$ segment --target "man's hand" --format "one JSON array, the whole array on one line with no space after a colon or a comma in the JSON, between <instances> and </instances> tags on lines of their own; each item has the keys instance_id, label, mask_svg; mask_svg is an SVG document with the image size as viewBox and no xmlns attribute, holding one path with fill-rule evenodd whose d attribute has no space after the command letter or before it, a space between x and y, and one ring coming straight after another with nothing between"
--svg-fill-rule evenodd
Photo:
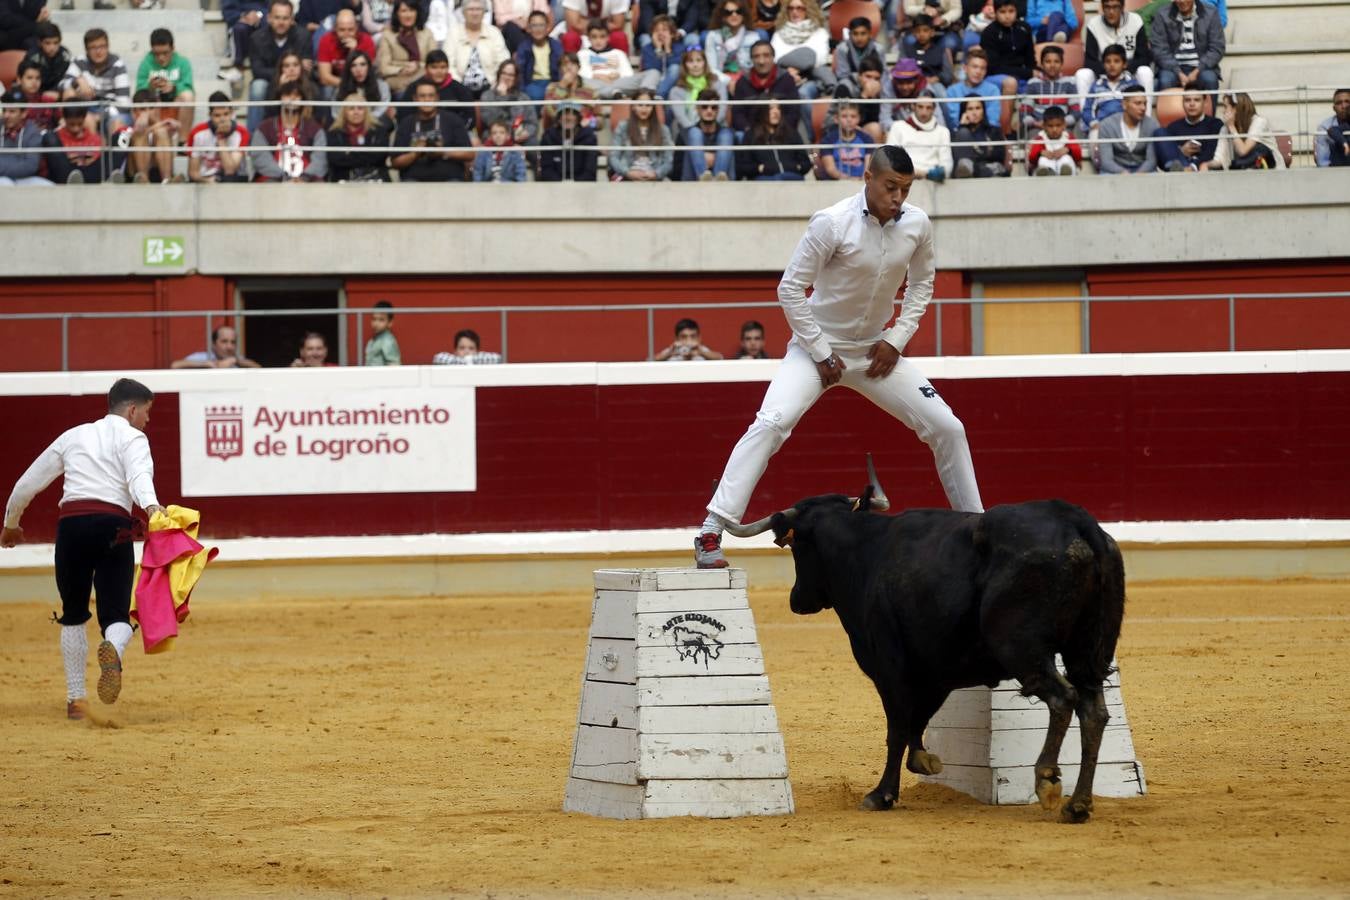
<instances>
[{"instance_id":1,"label":"man's hand","mask_svg":"<svg viewBox=\"0 0 1350 900\"><path fill-rule=\"evenodd\" d=\"M157 504L155 504L145 509L148 519L153 517L156 513L165 513L164 507Z\"/></svg>"},{"instance_id":2,"label":"man's hand","mask_svg":"<svg viewBox=\"0 0 1350 900\"><path fill-rule=\"evenodd\" d=\"M900 352L884 340L875 343L868 351L866 355L871 362L865 374L869 378L879 378L888 376L894 369L900 358Z\"/></svg>"},{"instance_id":3,"label":"man's hand","mask_svg":"<svg viewBox=\"0 0 1350 900\"><path fill-rule=\"evenodd\" d=\"M17 526L13 528L5 527L0 532L0 547L7 548L12 548L23 541L24 533L22 528Z\"/></svg>"},{"instance_id":4,"label":"man's hand","mask_svg":"<svg viewBox=\"0 0 1350 900\"><path fill-rule=\"evenodd\" d=\"M827 388L840 381L844 370L846 366L837 355L832 353L827 359L815 363L823 387Z\"/></svg>"}]
</instances>

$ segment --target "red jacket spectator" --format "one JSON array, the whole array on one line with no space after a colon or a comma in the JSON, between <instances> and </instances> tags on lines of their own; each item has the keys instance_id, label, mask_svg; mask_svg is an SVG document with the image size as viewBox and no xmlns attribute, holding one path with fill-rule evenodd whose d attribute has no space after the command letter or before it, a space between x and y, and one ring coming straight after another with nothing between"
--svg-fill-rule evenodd
<instances>
[{"instance_id":1,"label":"red jacket spectator","mask_svg":"<svg viewBox=\"0 0 1350 900\"><path fill-rule=\"evenodd\" d=\"M329 63L332 67L333 74L340 78L344 73L349 51L340 44L335 31L329 31L319 41L315 58L316 64ZM371 59L375 58L377 51L376 45L368 33L360 31L357 36L357 46L353 49L366 52Z\"/></svg>"}]
</instances>

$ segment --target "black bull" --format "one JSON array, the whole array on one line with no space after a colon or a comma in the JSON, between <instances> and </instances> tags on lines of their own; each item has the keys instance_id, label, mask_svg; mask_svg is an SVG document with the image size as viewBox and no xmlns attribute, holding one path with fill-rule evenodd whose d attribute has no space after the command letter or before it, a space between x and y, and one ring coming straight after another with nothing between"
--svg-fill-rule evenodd
<instances>
[{"instance_id":1,"label":"black bull","mask_svg":"<svg viewBox=\"0 0 1350 900\"><path fill-rule=\"evenodd\" d=\"M790 602L793 612L806 615L834 608L849 637L856 661L878 690L887 718L887 759L879 784L863 799L863 809L888 810L899 796L901 755L908 748L907 766L913 773L937 774L942 762L922 746L925 727L952 690L1017 678L1025 695L1039 697L1049 710L1049 729L1036 765L1036 793L1044 809L1055 809L1061 798L1059 753L1074 711L1080 718L1082 759L1075 790L1060 812L1062 821L1077 823L1089 819L1097 757L1108 716L1103 690L1120 631L1125 601L1123 564L1117 545L1085 510L1057 499L998 506L982 514L924 508L886 517L869 510L887 503L871 485L860 499L837 495L810 498L765 520L779 544L791 546L797 575ZM1067 677L1056 670L1055 654L1061 655Z\"/></svg>"}]
</instances>

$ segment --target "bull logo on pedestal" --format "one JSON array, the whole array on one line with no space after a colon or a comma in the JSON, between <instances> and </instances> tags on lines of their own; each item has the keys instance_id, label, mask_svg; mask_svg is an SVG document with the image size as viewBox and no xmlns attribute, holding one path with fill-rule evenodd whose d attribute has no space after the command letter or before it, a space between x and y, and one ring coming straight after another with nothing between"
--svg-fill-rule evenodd
<instances>
[{"instance_id":1,"label":"bull logo on pedestal","mask_svg":"<svg viewBox=\"0 0 1350 900\"><path fill-rule=\"evenodd\" d=\"M706 670L711 660L718 659L724 645L717 635L726 630L726 626L712 617L697 613L687 613L672 618L662 627L662 631L670 636L679 658L691 660L697 665L701 658Z\"/></svg>"}]
</instances>

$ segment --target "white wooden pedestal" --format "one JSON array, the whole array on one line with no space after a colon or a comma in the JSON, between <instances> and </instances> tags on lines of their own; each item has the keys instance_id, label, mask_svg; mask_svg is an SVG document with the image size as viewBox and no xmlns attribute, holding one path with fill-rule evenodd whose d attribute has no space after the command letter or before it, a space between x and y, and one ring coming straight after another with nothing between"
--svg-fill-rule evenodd
<instances>
[{"instance_id":1,"label":"white wooden pedestal","mask_svg":"<svg viewBox=\"0 0 1350 900\"><path fill-rule=\"evenodd\" d=\"M1040 700L1019 695L1020 683L1010 679L993 688L979 687L954 691L930 722L925 739L926 748L940 757L944 771L923 780L946 785L986 803L1012 805L1038 802L1034 790L1034 765L1045 739L1049 711ZM1122 696L1118 670L1109 676L1104 691L1110 719L1103 735L1093 792L1095 796L1128 797L1146 794L1146 784L1142 764L1137 761ZM1074 716L1061 748L1060 762L1064 795L1068 796L1076 784L1081 756L1078 717Z\"/></svg>"},{"instance_id":2,"label":"white wooden pedestal","mask_svg":"<svg viewBox=\"0 0 1350 900\"><path fill-rule=\"evenodd\" d=\"M784 749L748 599L744 569L617 569L596 571L589 649L583 681L572 765L563 810L624 819L693 815L717 818L792 813L793 804Z\"/></svg>"}]
</instances>

